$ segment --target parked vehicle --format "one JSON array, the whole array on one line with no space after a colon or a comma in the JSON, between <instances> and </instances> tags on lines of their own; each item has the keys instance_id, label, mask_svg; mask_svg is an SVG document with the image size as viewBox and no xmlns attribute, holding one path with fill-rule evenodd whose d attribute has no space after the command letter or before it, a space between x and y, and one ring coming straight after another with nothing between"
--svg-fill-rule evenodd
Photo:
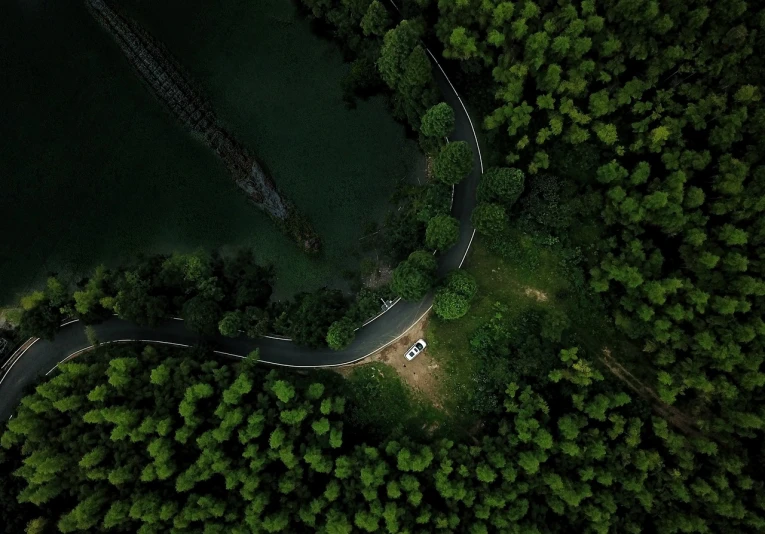
<instances>
[{"instance_id":1,"label":"parked vehicle","mask_svg":"<svg viewBox=\"0 0 765 534\"><path fill-rule=\"evenodd\" d=\"M406 359L410 361L412 360L424 350L427 345L423 339L419 339L407 352L405 355Z\"/></svg>"}]
</instances>

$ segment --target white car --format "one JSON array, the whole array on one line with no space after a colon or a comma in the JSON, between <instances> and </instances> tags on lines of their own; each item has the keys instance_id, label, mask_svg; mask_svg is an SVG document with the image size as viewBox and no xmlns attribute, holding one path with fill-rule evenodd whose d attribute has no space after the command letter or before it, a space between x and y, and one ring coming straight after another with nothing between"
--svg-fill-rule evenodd
<instances>
[{"instance_id":1,"label":"white car","mask_svg":"<svg viewBox=\"0 0 765 534\"><path fill-rule=\"evenodd\" d=\"M419 339L407 352L405 355L406 359L410 361L412 360L424 350L427 345L423 339Z\"/></svg>"}]
</instances>

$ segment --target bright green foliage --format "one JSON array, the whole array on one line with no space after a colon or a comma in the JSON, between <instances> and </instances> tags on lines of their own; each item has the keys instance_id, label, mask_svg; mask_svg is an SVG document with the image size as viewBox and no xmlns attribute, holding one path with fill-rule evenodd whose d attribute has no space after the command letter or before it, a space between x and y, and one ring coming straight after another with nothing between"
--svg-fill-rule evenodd
<instances>
[{"instance_id":1,"label":"bright green foliage","mask_svg":"<svg viewBox=\"0 0 765 534\"><path fill-rule=\"evenodd\" d=\"M472 151L467 143L463 141L455 141L445 146L439 153L434 162L434 173L437 179L446 184L453 185L461 181L471 171L473 164L473 155Z\"/></svg>"},{"instance_id":2,"label":"bright green foliage","mask_svg":"<svg viewBox=\"0 0 765 534\"><path fill-rule=\"evenodd\" d=\"M94 327L88 324L85 329L85 333L89 344L94 347L99 345L100 343L97 333Z\"/></svg>"},{"instance_id":3,"label":"bright green foliage","mask_svg":"<svg viewBox=\"0 0 765 534\"><path fill-rule=\"evenodd\" d=\"M49 340L54 338L66 314L70 314L72 310L72 298L67 287L55 277L49 277L44 291L35 291L30 294L21 297L20 302L22 313L18 321L21 335L25 337L38 337ZM104 267L99 267L97 272L105 272Z\"/></svg>"},{"instance_id":4,"label":"bright green foliage","mask_svg":"<svg viewBox=\"0 0 765 534\"><path fill-rule=\"evenodd\" d=\"M477 284L474 278L470 274L463 270L454 270L446 278L445 285L436 292L434 303L434 310L437 315L443 319L451 320L462 317L468 312L471 300L474 298L477 291Z\"/></svg>"},{"instance_id":5,"label":"bright green foliage","mask_svg":"<svg viewBox=\"0 0 765 534\"><path fill-rule=\"evenodd\" d=\"M77 367L64 367L25 399L4 433L0 468L14 457L19 500L28 505L14 508L39 532L41 514L64 532L89 532L103 527L132 532L167 532L179 529L204 532L307 531L348 532L381 528L412 532L424 529L475 532L492 532L496 525L515 525L518 532L673 531L688 523L710 532L757 530L764 520L757 498L762 484L761 471L708 439L679 435L662 419L650 416L633 398L607 383L579 348L564 349L550 374L552 385L509 382L499 390L490 428L466 436L432 437L419 442L406 437L371 440L350 418L342 419L342 381L317 382L321 374L305 379L243 364L230 367L208 358L186 358L165 349L138 353L131 347L112 347ZM110 389L104 400L90 401L64 416L55 408L37 412L31 409L44 394L55 402L103 386ZM105 363L115 359L138 362L124 396L104 376ZM149 381L150 370L162 365L172 375L164 387ZM177 415L178 407L191 403L195 424ZM173 431L158 435L156 422L168 415ZM2 501L2 507L15 506L15 498ZM128 439L115 430L127 425Z\"/></svg>"},{"instance_id":6,"label":"bright green foliage","mask_svg":"<svg viewBox=\"0 0 765 534\"><path fill-rule=\"evenodd\" d=\"M102 304L103 299L107 296L105 290L109 274L107 270L103 265L96 268L93 276L89 279L86 285L82 290L74 292L73 297L75 303L74 308L77 313L84 317L92 316L96 316L103 313L104 307Z\"/></svg>"},{"instance_id":7,"label":"bright green foliage","mask_svg":"<svg viewBox=\"0 0 765 534\"><path fill-rule=\"evenodd\" d=\"M436 261L432 254L425 251L415 251L405 260L398 265L394 271L391 284L391 289L403 299L415 301L421 299L432 288L435 281Z\"/></svg>"},{"instance_id":8,"label":"bright green foliage","mask_svg":"<svg viewBox=\"0 0 765 534\"><path fill-rule=\"evenodd\" d=\"M765 113L762 106L763 55L759 39L764 13L761 5L740 1L725 3L620 1L616 2L504 2L443 2L422 17L444 47L444 56L455 59L455 70L467 80L484 115L488 148L533 175L548 167L569 184L558 198L531 180L526 189L539 187L541 198L525 193L522 219L546 241L568 243L562 227L597 227L597 239L571 247L594 246L588 257L592 288L602 293L616 325L644 351L647 363L675 378L672 384L654 384L668 398L712 419L704 423L717 432L753 437L751 427L740 427L738 414L759 405L759 395L744 387L752 373L760 374L764 352L758 326L764 310L761 297L747 291L765 276L759 256L765 185ZM500 225L487 225L485 233L500 232ZM480 201L502 203L483 192ZM692 341L706 334L712 337L702 345ZM680 530L701 530L700 526L685 523ZM485 94L494 96L493 106L484 100ZM709 295L707 304L697 301L700 295ZM673 279L682 285L667 288Z\"/></svg>"},{"instance_id":9,"label":"bright green foliage","mask_svg":"<svg viewBox=\"0 0 765 534\"><path fill-rule=\"evenodd\" d=\"M455 244L459 238L459 221L453 217L446 215L438 215L428 220L426 231L426 243L428 247L443 252Z\"/></svg>"},{"instance_id":10,"label":"bright green foliage","mask_svg":"<svg viewBox=\"0 0 765 534\"><path fill-rule=\"evenodd\" d=\"M449 273L446 279L445 286L451 290L463 296L469 300L473 299L477 293L478 287L476 280L470 273L462 269L458 269Z\"/></svg>"},{"instance_id":11,"label":"bright green foliage","mask_svg":"<svg viewBox=\"0 0 765 534\"><path fill-rule=\"evenodd\" d=\"M423 135L439 138L444 138L449 136L454 129L455 121L454 111L451 106L442 102L428 109L422 119L420 130Z\"/></svg>"},{"instance_id":12,"label":"bright green foliage","mask_svg":"<svg viewBox=\"0 0 765 534\"><path fill-rule=\"evenodd\" d=\"M55 334L64 317L75 317L87 324L102 321L116 314L122 318L145 326L155 326L163 319L180 315L186 319L186 325L198 333L213 335L222 330L228 336L238 335L239 328L254 338L268 332L271 320L265 309L269 302L271 293L270 280L273 274L270 269L256 265L251 251L243 250L223 259L202 253L147 256L117 270L108 270L101 266L96 269L83 288L73 293L57 279L51 277L45 289L21 300L27 308L21 316L21 331L26 335L51 338Z\"/></svg>"},{"instance_id":13,"label":"bright green foliage","mask_svg":"<svg viewBox=\"0 0 765 534\"><path fill-rule=\"evenodd\" d=\"M441 288L436 293L433 307L436 314L440 317L448 320L457 319L464 316L469 309L470 303L468 298L447 288Z\"/></svg>"},{"instance_id":14,"label":"bright green foliage","mask_svg":"<svg viewBox=\"0 0 765 534\"><path fill-rule=\"evenodd\" d=\"M326 338L327 345L334 350L341 350L347 347L355 338L355 325L351 319L347 317L341 319L334 322L328 330Z\"/></svg>"}]
</instances>

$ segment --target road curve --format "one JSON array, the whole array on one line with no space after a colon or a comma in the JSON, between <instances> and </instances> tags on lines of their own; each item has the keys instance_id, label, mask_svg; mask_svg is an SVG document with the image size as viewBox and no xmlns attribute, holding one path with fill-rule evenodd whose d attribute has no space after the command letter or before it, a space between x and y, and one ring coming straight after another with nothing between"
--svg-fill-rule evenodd
<instances>
[{"instance_id":1,"label":"road curve","mask_svg":"<svg viewBox=\"0 0 765 534\"><path fill-rule=\"evenodd\" d=\"M142 327L117 318L110 319L93 327L101 344L138 341L185 347L195 346L204 341L219 355L242 358L255 349L259 349L261 362L274 365L298 368L313 368L345 365L365 358L399 339L431 309L433 298L432 292L419 302L398 301L394 306L358 330L354 342L342 351L301 347L287 340L271 337L252 339L246 337L205 339L187 330L181 320L168 320L154 328ZM0 369L0 421L10 417L21 398L24 389L40 376L51 372L59 363L91 348L81 322L71 321L63 326L54 341L28 340ZM475 233L470 221L470 215L476 203L476 189L483 170L483 162L473 122L461 98L432 53L427 50L434 64L433 73L444 99L455 111L455 131L450 141L467 141L474 153L474 165L469 175L455 187L451 214L460 221L459 242L439 258L438 274L442 275L461 266L467 255Z\"/></svg>"}]
</instances>

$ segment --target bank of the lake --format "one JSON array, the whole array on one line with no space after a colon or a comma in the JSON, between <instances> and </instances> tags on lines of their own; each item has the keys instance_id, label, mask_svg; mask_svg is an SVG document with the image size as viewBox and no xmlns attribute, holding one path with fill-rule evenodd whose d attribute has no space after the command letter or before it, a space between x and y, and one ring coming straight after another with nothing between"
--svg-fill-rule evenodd
<instances>
[{"instance_id":1,"label":"bank of the lake","mask_svg":"<svg viewBox=\"0 0 765 534\"><path fill-rule=\"evenodd\" d=\"M261 261L275 263L279 296L327 285L342 285L341 272L359 264L356 249L366 222L383 218L396 180L413 180L423 165L414 143L406 140L403 128L392 120L380 98L360 104L356 110L347 110L341 98L340 79L346 68L335 45L317 38L289 2L278 0L230 2L212 5L199 1L123 2L121 6L167 46L210 97L221 119L268 167L282 190L309 218L325 243L320 258L308 258L240 195L221 164L207 148L183 130L142 85L109 37L78 2L24 2L13 0L0 20L0 31L5 41L3 63L6 99L0 129L5 145L0 159L2 231L0 242L0 303L41 280L48 272L85 273L99 262L118 263L138 253L251 245Z\"/></svg>"}]
</instances>

